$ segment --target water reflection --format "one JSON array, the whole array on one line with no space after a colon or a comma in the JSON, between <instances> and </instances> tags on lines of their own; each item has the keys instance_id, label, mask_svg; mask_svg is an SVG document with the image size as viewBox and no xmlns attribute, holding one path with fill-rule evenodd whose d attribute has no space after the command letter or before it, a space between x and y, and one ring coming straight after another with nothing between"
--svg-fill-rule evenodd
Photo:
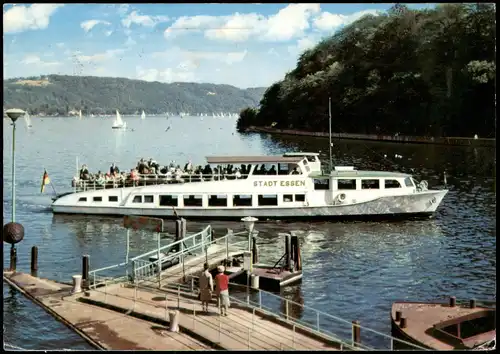
<instances>
[{"instance_id":1,"label":"water reflection","mask_svg":"<svg viewBox=\"0 0 500 354\"><path fill-rule=\"evenodd\" d=\"M427 179L431 188L442 188L445 169L449 190L434 219L397 222L304 223L260 222L256 224L262 263L275 263L284 252L284 233L294 233L299 236L303 260L303 281L299 287L304 304L348 320L356 320L385 333L391 333L387 315L394 300L433 300L454 294L458 298L492 298L496 292L496 230L495 151L490 148L481 148L343 141L334 140L334 162L340 165L354 165L359 169L399 171L415 174L416 179ZM26 238L18 247L18 268L29 271L31 245L39 246L39 276L71 282L71 275L81 273L81 254L91 254L91 269L119 263L124 259L126 236L122 218L107 218L92 216L53 216L50 211L50 191L40 196L40 179L46 167L59 193L68 190L74 173L75 156L94 171L107 169L114 160L122 170L132 168L140 157L153 157L163 165L175 160L182 164L191 158L196 165L205 163L205 155L269 155L292 151L321 151L321 160L328 160L328 139L254 134L239 135L224 120L214 119L195 120L197 129L192 129L193 122L191 118L165 120L159 117L141 121L137 118L127 121L135 131L111 132L111 120L52 118L34 122L35 135L19 129L18 142L22 148L17 156L18 188L17 220L25 226ZM4 122L4 219L10 219L10 189L11 127ZM225 235L228 227L238 232L244 229L242 223L213 221L196 222L188 220L188 233L201 231L210 222L217 236ZM149 233L130 232L131 247L136 254L156 248L156 238ZM48 338L31 331L28 337L18 337L35 349L50 347ZM9 317L27 327L38 329L40 323L49 328L43 320L30 322L30 305L22 305L29 309L27 315ZM266 306L277 312L282 306L278 297L264 298ZM300 316L316 325L316 313L306 308ZM337 332L335 326L320 318L321 326ZM167 231L173 235L175 228L173 221L165 221ZM63 331L53 330L53 337L71 338ZM168 141L168 149L158 149L157 142ZM13 313L6 300L5 313ZM351 328L348 324L344 331L349 338ZM162 244L170 241L167 233L162 239ZM56 322L43 312L47 322ZM4 248L4 259L8 259L8 248ZM186 132L190 132L190 139L182 139ZM395 154L402 155L402 159L394 159ZM158 130L158 122L165 126Z\"/></svg>"}]
</instances>

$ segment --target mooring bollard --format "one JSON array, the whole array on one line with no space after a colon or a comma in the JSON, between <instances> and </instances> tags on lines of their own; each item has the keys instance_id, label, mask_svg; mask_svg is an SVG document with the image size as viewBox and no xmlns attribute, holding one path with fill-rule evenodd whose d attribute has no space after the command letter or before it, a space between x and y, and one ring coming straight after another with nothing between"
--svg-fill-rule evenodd
<instances>
[{"instance_id":1,"label":"mooring bollard","mask_svg":"<svg viewBox=\"0 0 500 354\"><path fill-rule=\"evenodd\" d=\"M451 296L449 300L449 306L451 307L455 307L456 305L456 298L455 296Z\"/></svg>"},{"instance_id":2,"label":"mooring bollard","mask_svg":"<svg viewBox=\"0 0 500 354\"><path fill-rule=\"evenodd\" d=\"M170 324L169 331L172 332L179 332L179 311L175 310L169 313L170 317Z\"/></svg>"},{"instance_id":3,"label":"mooring bollard","mask_svg":"<svg viewBox=\"0 0 500 354\"><path fill-rule=\"evenodd\" d=\"M89 255L83 255L82 260L82 272L83 288L87 290L89 287Z\"/></svg>"},{"instance_id":4,"label":"mooring bollard","mask_svg":"<svg viewBox=\"0 0 500 354\"><path fill-rule=\"evenodd\" d=\"M82 280L82 276L80 275L74 275L72 276L73 282L73 288L71 292L73 294L82 292L81 284Z\"/></svg>"},{"instance_id":5,"label":"mooring bollard","mask_svg":"<svg viewBox=\"0 0 500 354\"><path fill-rule=\"evenodd\" d=\"M471 299L470 302L470 308L473 309L476 307L476 301L475 299Z\"/></svg>"},{"instance_id":6,"label":"mooring bollard","mask_svg":"<svg viewBox=\"0 0 500 354\"><path fill-rule=\"evenodd\" d=\"M352 321L352 334L353 346L357 344L360 344L360 321L356 320Z\"/></svg>"},{"instance_id":7,"label":"mooring bollard","mask_svg":"<svg viewBox=\"0 0 500 354\"><path fill-rule=\"evenodd\" d=\"M401 317L400 322L400 328L404 329L405 328L407 327L407 318L405 317Z\"/></svg>"},{"instance_id":8,"label":"mooring bollard","mask_svg":"<svg viewBox=\"0 0 500 354\"><path fill-rule=\"evenodd\" d=\"M402 316L402 311L396 311L395 316L395 321L399 322Z\"/></svg>"},{"instance_id":9,"label":"mooring bollard","mask_svg":"<svg viewBox=\"0 0 500 354\"><path fill-rule=\"evenodd\" d=\"M31 250L31 270L32 272L36 272L38 269L38 250L37 246L33 246Z\"/></svg>"}]
</instances>

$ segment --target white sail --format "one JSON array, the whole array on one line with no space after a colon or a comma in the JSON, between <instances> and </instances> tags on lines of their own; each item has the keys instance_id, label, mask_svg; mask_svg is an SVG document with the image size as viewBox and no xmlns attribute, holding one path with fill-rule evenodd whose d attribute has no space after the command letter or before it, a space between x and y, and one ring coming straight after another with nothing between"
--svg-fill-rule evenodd
<instances>
[{"instance_id":1,"label":"white sail","mask_svg":"<svg viewBox=\"0 0 500 354\"><path fill-rule=\"evenodd\" d=\"M32 126L30 116L28 112L26 112L24 116L25 123L27 128L33 127Z\"/></svg>"},{"instance_id":2,"label":"white sail","mask_svg":"<svg viewBox=\"0 0 500 354\"><path fill-rule=\"evenodd\" d=\"M143 110L141 115L141 119L144 120L146 117L144 110Z\"/></svg>"},{"instance_id":3,"label":"white sail","mask_svg":"<svg viewBox=\"0 0 500 354\"><path fill-rule=\"evenodd\" d=\"M116 116L115 120L113 124L113 128L126 128L126 123L124 123L118 110L116 110Z\"/></svg>"},{"instance_id":4,"label":"white sail","mask_svg":"<svg viewBox=\"0 0 500 354\"><path fill-rule=\"evenodd\" d=\"M82 119L82 112L83 111L79 110L79 119Z\"/></svg>"}]
</instances>

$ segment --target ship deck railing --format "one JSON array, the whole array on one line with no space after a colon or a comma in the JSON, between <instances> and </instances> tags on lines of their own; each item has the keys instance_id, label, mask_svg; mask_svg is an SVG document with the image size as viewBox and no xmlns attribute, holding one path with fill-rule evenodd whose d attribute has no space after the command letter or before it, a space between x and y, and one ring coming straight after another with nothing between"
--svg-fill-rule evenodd
<instances>
[{"instance_id":1,"label":"ship deck railing","mask_svg":"<svg viewBox=\"0 0 500 354\"><path fill-rule=\"evenodd\" d=\"M96 190L111 189L131 187L135 187L165 184L185 183L211 181L217 181L240 180L248 178L248 174L238 176L234 175L210 174L197 175L195 174L184 174L179 177L173 176L168 176L160 174L139 174L137 179L131 180L128 175L126 180L101 181L91 180L74 180L72 184L74 192L80 192Z\"/></svg>"}]
</instances>

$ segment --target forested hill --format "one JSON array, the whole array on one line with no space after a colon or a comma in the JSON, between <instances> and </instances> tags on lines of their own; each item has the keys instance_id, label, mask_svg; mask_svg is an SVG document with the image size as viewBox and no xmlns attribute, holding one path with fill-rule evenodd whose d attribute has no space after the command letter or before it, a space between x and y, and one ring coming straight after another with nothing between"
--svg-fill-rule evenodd
<instances>
[{"instance_id":1,"label":"forested hill","mask_svg":"<svg viewBox=\"0 0 500 354\"><path fill-rule=\"evenodd\" d=\"M4 80L4 108L21 108L27 110L32 114L43 113L50 115L58 114L64 115L73 110L81 110L86 114L112 114L117 108L123 114L133 114L144 110L149 114L156 114L168 112L175 113L184 112L193 114L200 113L235 113L248 106L257 106L259 101L262 97L265 88L257 88L241 89L228 85L189 83L171 83L171 84L116 78L84 76L49 75L40 77L19 78Z\"/></svg>"},{"instance_id":2,"label":"forested hill","mask_svg":"<svg viewBox=\"0 0 500 354\"><path fill-rule=\"evenodd\" d=\"M337 32L300 56L296 68L287 74L283 80L272 85L265 93L258 110L248 109L241 113L237 125L240 131L250 126L273 126L277 128L328 132L328 98L332 99L332 131L341 133L392 134L430 136L467 136L494 137L495 133L496 14L495 4L479 4L442 4L427 10L411 10L403 5L395 5L387 13L377 16L368 15Z\"/></svg>"}]
</instances>

